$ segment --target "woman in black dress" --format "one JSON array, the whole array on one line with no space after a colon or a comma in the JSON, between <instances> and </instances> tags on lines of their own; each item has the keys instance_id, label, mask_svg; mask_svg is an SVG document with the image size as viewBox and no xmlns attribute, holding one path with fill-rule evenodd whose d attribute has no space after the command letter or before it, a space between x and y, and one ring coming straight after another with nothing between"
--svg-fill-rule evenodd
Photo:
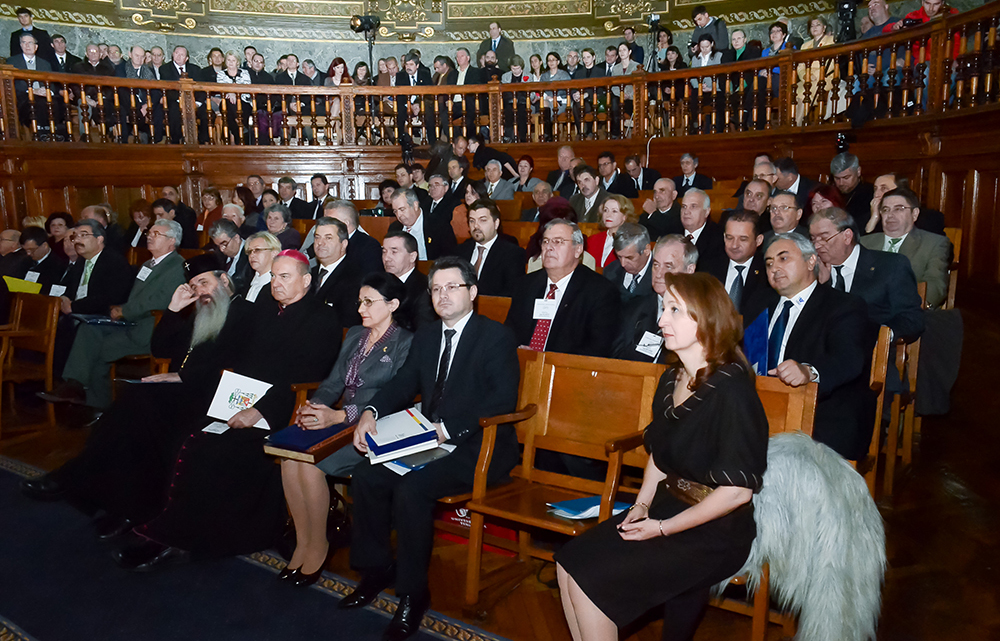
<instances>
[{"instance_id":1,"label":"woman in black dress","mask_svg":"<svg viewBox=\"0 0 1000 641\"><path fill-rule=\"evenodd\" d=\"M756 535L751 497L760 488L766 464L768 429L766 416L755 389L752 374L738 345L742 333L738 315L721 284L709 274L666 274L667 291L659 324L665 346L677 360L662 376L653 404L653 421L645 430L645 445L651 453L635 504L628 512L606 521L564 546L555 556L564 610L574 641L616 639L619 629L654 607L664 604L664 639L691 639L713 586L741 569Z\"/></svg>"}]
</instances>

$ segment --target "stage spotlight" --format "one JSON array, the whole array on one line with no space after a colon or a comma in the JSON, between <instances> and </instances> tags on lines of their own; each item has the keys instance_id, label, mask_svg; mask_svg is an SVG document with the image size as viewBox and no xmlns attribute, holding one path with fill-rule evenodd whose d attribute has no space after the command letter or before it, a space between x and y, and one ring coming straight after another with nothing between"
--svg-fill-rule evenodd
<instances>
[{"instance_id":1,"label":"stage spotlight","mask_svg":"<svg viewBox=\"0 0 1000 641\"><path fill-rule=\"evenodd\" d=\"M380 25L380 20L377 16L371 15L354 15L351 20L350 25L353 31L360 33L365 32L371 32L376 30Z\"/></svg>"}]
</instances>

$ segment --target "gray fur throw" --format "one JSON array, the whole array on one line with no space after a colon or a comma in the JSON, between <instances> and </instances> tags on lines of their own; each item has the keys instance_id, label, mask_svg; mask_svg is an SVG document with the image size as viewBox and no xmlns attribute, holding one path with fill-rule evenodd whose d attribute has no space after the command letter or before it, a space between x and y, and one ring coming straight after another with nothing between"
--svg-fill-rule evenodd
<instances>
[{"instance_id":1,"label":"gray fur throw","mask_svg":"<svg viewBox=\"0 0 1000 641\"><path fill-rule=\"evenodd\" d=\"M771 595L780 608L798 616L798 629L795 639L799 641L864 641L875 638L881 603L881 588L886 567L885 537L882 519L861 475L831 449L800 432L777 435L769 440L767 464L762 490L753 498L757 536L748 559L738 575L750 575L750 594L760 582L762 563L769 562Z\"/></svg>"}]
</instances>

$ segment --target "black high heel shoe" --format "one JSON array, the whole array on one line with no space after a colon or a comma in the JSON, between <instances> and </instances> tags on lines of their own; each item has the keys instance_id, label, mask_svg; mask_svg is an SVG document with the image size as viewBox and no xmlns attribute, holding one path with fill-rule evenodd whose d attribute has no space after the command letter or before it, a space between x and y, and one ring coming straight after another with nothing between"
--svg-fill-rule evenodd
<instances>
[{"instance_id":1,"label":"black high heel shoe","mask_svg":"<svg viewBox=\"0 0 1000 641\"><path fill-rule=\"evenodd\" d=\"M293 579L293 584L297 587L306 587L312 585L318 581L336 549L333 545L328 545L328 552L320 566L314 573L308 574L301 571L301 566L298 570L296 575Z\"/></svg>"},{"instance_id":2,"label":"black high heel shoe","mask_svg":"<svg viewBox=\"0 0 1000 641\"><path fill-rule=\"evenodd\" d=\"M281 571L277 577L278 581L285 581L294 582L301 575L300 568L291 569L287 566Z\"/></svg>"}]
</instances>

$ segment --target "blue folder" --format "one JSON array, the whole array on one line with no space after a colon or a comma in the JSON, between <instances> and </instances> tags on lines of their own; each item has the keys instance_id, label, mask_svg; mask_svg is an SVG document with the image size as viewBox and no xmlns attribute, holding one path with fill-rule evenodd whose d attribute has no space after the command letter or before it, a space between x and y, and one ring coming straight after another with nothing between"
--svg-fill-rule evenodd
<instances>
[{"instance_id":1,"label":"blue folder","mask_svg":"<svg viewBox=\"0 0 1000 641\"><path fill-rule=\"evenodd\" d=\"M309 452L310 449L335 435L347 428L349 424L343 423L316 430L307 430L295 425L286 428L268 436L267 440L270 445L300 452Z\"/></svg>"},{"instance_id":2,"label":"blue folder","mask_svg":"<svg viewBox=\"0 0 1000 641\"><path fill-rule=\"evenodd\" d=\"M765 309L745 330L743 342L745 356L756 374L763 376L767 375L768 347L769 310Z\"/></svg>"}]
</instances>

